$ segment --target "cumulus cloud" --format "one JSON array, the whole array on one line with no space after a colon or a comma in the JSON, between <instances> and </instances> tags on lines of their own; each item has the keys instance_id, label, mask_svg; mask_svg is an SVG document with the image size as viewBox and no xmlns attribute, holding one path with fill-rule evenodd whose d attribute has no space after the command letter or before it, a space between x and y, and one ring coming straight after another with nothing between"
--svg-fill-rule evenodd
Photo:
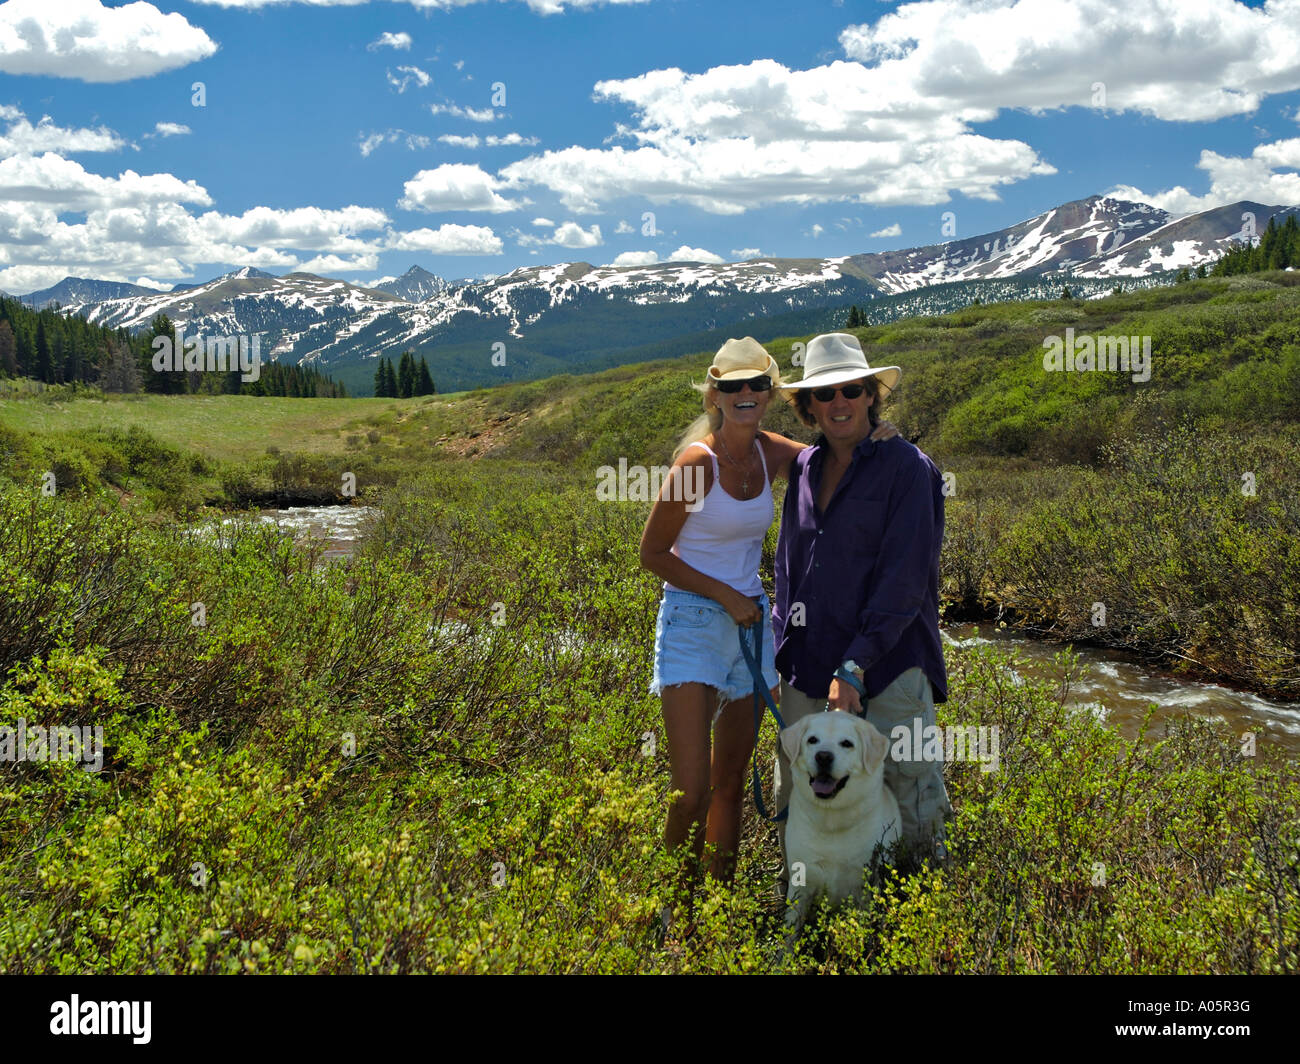
<instances>
[{"instance_id":1,"label":"cumulus cloud","mask_svg":"<svg viewBox=\"0 0 1300 1064\"><path fill-rule=\"evenodd\" d=\"M557 224L553 221L544 217L537 217L532 220L531 224L540 227L553 227Z\"/></svg>"},{"instance_id":2,"label":"cumulus cloud","mask_svg":"<svg viewBox=\"0 0 1300 1064\"><path fill-rule=\"evenodd\" d=\"M634 227L629 224L624 220L620 220L614 229L615 233L620 235L633 233L635 231Z\"/></svg>"},{"instance_id":3,"label":"cumulus cloud","mask_svg":"<svg viewBox=\"0 0 1300 1064\"><path fill-rule=\"evenodd\" d=\"M1300 204L1300 138L1291 138L1255 146L1250 156L1227 156L1208 150L1202 151L1197 167L1209 175L1211 191L1198 197L1181 185L1158 193L1146 193L1132 185L1119 186L1107 193L1117 198L1152 204L1176 215L1191 214L1241 200L1251 200L1268 205Z\"/></svg>"},{"instance_id":4,"label":"cumulus cloud","mask_svg":"<svg viewBox=\"0 0 1300 1064\"><path fill-rule=\"evenodd\" d=\"M997 199L997 187L1032 175L1056 172L1022 141L992 139L971 132L960 113L900 96L872 70L858 63L840 61L808 71L793 71L770 59L739 66L718 67L694 76L675 69L654 71L627 80L598 82L596 97L631 105L638 124L619 127L619 134L636 143L597 149L574 146L529 157L506 166L499 175L516 187L539 183L557 193L568 209L589 213L618 197L635 196L657 203L677 201L719 214L739 214L752 207L778 203L805 204L845 199L880 204L934 204L947 202L953 192L984 199Z\"/></svg>"},{"instance_id":5,"label":"cumulus cloud","mask_svg":"<svg viewBox=\"0 0 1300 1064\"><path fill-rule=\"evenodd\" d=\"M420 251L438 254L476 255L500 254L504 248L502 242L489 227L467 225L445 224L436 229L423 228L399 234L388 246L390 249Z\"/></svg>"},{"instance_id":6,"label":"cumulus cloud","mask_svg":"<svg viewBox=\"0 0 1300 1064\"><path fill-rule=\"evenodd\" d=\"M841 32L840 43L849 57L876 64L883 84L893 85L891 99L950 106L966 119L987 119L1004 107L1041 111L1076 106L1138 111L1164 120L1201 121L1254 112L1265 95L1300 89L1300 21L1295 0L1273 0L1256 9L1232 0L1153 0L1117 6L1112 0L989 0L975 5L962 0L929 0L903 5L871 24L852 26Z\"/></svg>"},{"instance_id":7,"label":"cumulus cloud","mask_svg":"<svg viewBox=\"0 0 1300 1064\"><path fill-rule=\"evenodd\" d=\"M99 0L9 0L0 7L0 73L74 78L89 82L117 82L147 77L207 58L217 50L217 44L179 13L164 14L152 4L141 0L118 7L107 7Z\"/></svg>"},{"instance_id":8,"label":"cumulus cloud","mask_svg":"<svg viewBox=\"0 0 1300 1064\"><path fill-rule=\"evenodd\" d=\"M601 245L603 242L599 225L593 224L589 230L584 230L577 222L570 221L562 224L556 228L549 242L569 249L583 249Z\"/></svg>"},{"instance_id":9,"label":"cumulus cloud","mask_svg":"<svg viewBox=\"0 0 1300 1064\"><path fill-rule=\"evenodd\" d=\"M657 264L659 260L656 251L627 251L618 255L611 265L616 266L643 266Z\"/></svg>"},{"instance_id":10,"label":"cumulus cloud","mask_svg":"<svg viewBox=\"0 0 1300 1064\"><path fill-rule=\"evenodd\" d=\"M731 254L734 260L739 261L761 257L761 251L757 248L743 248L741 249L732 249Z\"/></svg>"},{"instance_id":11,"label":"cumulus cloud","mask_svg":"<svg viewBox=\"0 0 1300 1064\"><path fill-rule=\"evenodd\" d=\"M895 223L869 234L871 238L888 238L900 236L902 232L900 224Z\"/></svg>"},{"instance_id":12,"label":"cumulus cloud","mask_svg":"<svg viewBox=\"0 0 1300 1064\"><path fill-rule=\"evenodd\" d=\"M190 127L184 124L171 122L158 122L152 132L143 135L144 139L151 139L157 137L164 138L182 135L189 135L193 132Z\"/></svg>"},{"instance_id":13,"label":"cumulus cloud","mask_svg":"<svg viewBox=\"0 0 1300 1064\"><path fill-rule=\"evenodd\" d=\"M682 245L669 255L666 261L684 261L720 264L726 262L722 257L704 249L690 247L686 245Z\"/></svg>"},{"instance_id":14,"label":"cumulus cloud","mask_svg":"<svg viewBox=\"0 0 1300 1064\"><path fill-rule=\"evenodd\" d=\"M340 273L362 270L373 270L377 268L378 258L376 254L362 254L345 258L334 254L318 255L302 264L293 272L301 272L327 276Z\"/></svg>"},{"instance_id":15,"label":"cumulus cloud","mask_svg":"<svg viewBox=\"0 0 1300 1064\"><path fill-rule=\"evenodd\" d=\"M799 71L768 58L694 73L664 68L594 85L594 98L629 108L632 120L617 123L612 145L551 150L511 163L498 174L513 187L545 186L574 212L595 212L621 196L684 203L724 215L766 205L847 201L881 206L942 204L955 195L996 201L1003 186L1057 170L1021 140L980 136L973 127L1011 108L1039 114L1074 107L1140 112L1167 121L1206 121L1254 111L1265 96L1300 89L1300 0L1270 0L1259 8L1228 0L1153 0L1118 6L1107 0L920 0L844 30L839 38L847 59Z\"/></svg>"},{"instance_id":16,"label":"cumulus cloud","mask_svg":"<svg viewBox=\"0 0 1300 1064\"><path fill-rule=\"evenodd\" d=\"M435 168L422 170L405 183L403 196L399 203L400 207L411 210L440 211L452 210L504 212L516 209L520 204L506 200L497 191L503 183L473 164L444 164Z\"/></svg>"},{"instance_id":17,"label":"cumulus cloud","mask_svg":"<svg viewBox=\"0 0 1300 1064\"><path fill-rule=\"evenodd\" d=\"M374 52L385 46L397 50L409 50L412 42L411 36L405 32L394 32L383 31L378 38L367 45L367 51Z\"/></svg>"},{"instance_id":18,"label":"cumulus cloud","mask_svg":"<svg viewBox=\"0 0 1300 1064\"><path fill-rule=\"evenodd\" d=\"M142 175L128 169L115 179L91 173L74 161L66 159L52 152L47 152L39 156L22 154L0 160L0 201L52 204L62 211L80 211L155 203L175 203L188 202L206 206L212 202L206 190L193 181L183 181L169 174Z\"/></svg>"},{"instance_id":19,"label":"cumulus cloud","mask_svg":"<svg viewBox=\"0 0 1300 1064\"><path fill-rule=\"evenodd\" d=\"M105 127L72 129L60 127L48 116L43 116L34 127L19 108L13 107L0 108L0 120L10 121L10 125L0 136L0 158L19 154L51 151L63 154L83 152L104 152L120 150L125 142L113 131Z\"/></svg>"}]
</instances>

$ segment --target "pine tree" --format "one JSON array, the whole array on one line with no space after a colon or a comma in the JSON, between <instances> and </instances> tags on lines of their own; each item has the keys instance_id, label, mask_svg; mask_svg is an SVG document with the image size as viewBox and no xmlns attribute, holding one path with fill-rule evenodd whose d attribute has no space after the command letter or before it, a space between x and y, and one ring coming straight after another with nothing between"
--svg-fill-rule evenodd
<instances>
[{"instance_id":1,"label":"pine tree","mask_svg":"<svg viewBox=\"0 0 1300 1064\"><path fill-rule=\"evenodd\" d=\"M385 397L385 385L384 362L382 356L378 361L374 377L373 388L373 393L375 397Z\"/></svg>"},{"instance_id":2,"label":"pine tree","mask_svg":"<svg viewBox=\"0 0 1300 1064\"><path fill-rule=\"evenodd\" d=\"M846 325L848 329L865 327L868 323L865 316L856 304L851 306Z\"/></svg>"},{"instance_id":3,"label":"pine tree","mask_svg":"<svg viewBox=\"0 0 1300 1064\"><path fill-rule=\"evenodd\" d=\"M0 320L0 374L9 377L15 377L19 375L19 368L17 360L17 345L13 329L8 320Z\"/></svg>"},{"instance_id":4,"label":"pine tree","mask_svg":"<svg viewBox=\"0 0 1300 1064\"><path fill-rule=\"evenodd\" d=\"M416 392L415 394L423 396L436 394L436 389L425 359L422 355Z\"/></svg>"},{"instance_id":5,"label":"pine tree","mask_svg":"<svg viewBox=\"0 0 1300 1064\"><path fill-rule=\"evenodd\" d=\"M392 362L389 358L384 360L385 388L385 396L391 398L397 397L397 393L398 383Z\"/></svg>"},{"instance_id":6,"label":"pine tree","mask_svg":"<svg viewBox=\"0 0 1300 1064\"><path fill-rule=\"evenodd\" d=\"M400 358L398 372L398 386L397 393L399 398L410 398L414 393L417 377L412 353L408 350L403 352Z\"/></svg>"},{"instance_id":7,"label":"pine tree","mask_svg":"<svg viewBox=\"0 0 1300 1064\"><path fill-rule=\"evenodd\" d=\"M37 379L47 383L53 383L53 369L50 348L43 318L38 324L36 340L36 357L34 371Z\"/></svg>"},{"instance_id":8,"label":"pine tree","mask_svg":"<svg viewBox=\"0 0 1300 1064\"><path fill-rule=\"evenodd\" d=\"M1060 299L1065 300L1073 300L1073 295L1068 285L1063 287L1061 294Z\"/></svg>"}]
</instances>

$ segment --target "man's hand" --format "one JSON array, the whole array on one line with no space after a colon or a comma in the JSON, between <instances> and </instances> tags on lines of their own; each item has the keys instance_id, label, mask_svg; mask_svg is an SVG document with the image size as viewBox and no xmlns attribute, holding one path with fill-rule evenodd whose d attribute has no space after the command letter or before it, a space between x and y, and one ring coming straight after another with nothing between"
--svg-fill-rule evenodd
<instances>
[{"instance_id":1,"label":"man's hand","mask_svg":"<svg viewBox=\"0 0 1300 1064\"><path fill-rule=\"evenodd\" d=\"M837 678L832 678L828 698L828 709L833 710L851 712L861 717L865 711L858 693L850 684L843 682Z\"/></svg>"}]
</instances>

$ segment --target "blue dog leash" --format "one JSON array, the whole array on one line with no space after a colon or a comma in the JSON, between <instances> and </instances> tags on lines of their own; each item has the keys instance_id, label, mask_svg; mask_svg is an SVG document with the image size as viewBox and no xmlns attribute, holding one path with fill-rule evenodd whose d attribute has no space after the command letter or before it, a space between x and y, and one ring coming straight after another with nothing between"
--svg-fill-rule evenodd
<instances>
[{"instance_id":1,"label":"blue dog leash","mask_svg":"<svg viewBox=\"0 0 1300 1064\"><path fill-rule=\"evenodd\" d=\"M779 712L772 700L761 669L763 619L760 611L760 619L752 626L753 634L753 650L747 645L744 627L737 627L742 653L754 679L754 710L755 744L752 766L752 788L757 809L764 819L775 822L784 821L788 814L788 807L774 816L768 815L762 798L758 767L758 738L760 733L764 702L778 725L778 730L784 730L785 725Z\"/></svg>"}]
</instances>

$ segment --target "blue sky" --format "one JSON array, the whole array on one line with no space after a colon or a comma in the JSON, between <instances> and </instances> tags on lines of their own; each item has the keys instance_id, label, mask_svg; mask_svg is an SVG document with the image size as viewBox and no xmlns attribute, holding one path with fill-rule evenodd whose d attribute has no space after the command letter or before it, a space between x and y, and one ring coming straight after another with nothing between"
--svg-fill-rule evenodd
<instances>
[{"instance_id":1,"label":"blue sky","mask_svg":"<svg viewBox=\"0 0 1300 1064\"><path fill-rule=\"evenodd\" d=\"M1300 0L1248 4L1226 0L922 0L918 3L522 0L227 0L118 4L89 0L10 0L0 6L0 290L25 293L69 274L171 285L250 264L277 274L299 269L368 284L417 264L452 279L553 262L731 261L756 255L827 257L939 242L944 212L952 212L959 238L999 228L1095 192L1146 201L1179 215L1242 199L1300 204Z\"/></svg>"}]
</instances>

